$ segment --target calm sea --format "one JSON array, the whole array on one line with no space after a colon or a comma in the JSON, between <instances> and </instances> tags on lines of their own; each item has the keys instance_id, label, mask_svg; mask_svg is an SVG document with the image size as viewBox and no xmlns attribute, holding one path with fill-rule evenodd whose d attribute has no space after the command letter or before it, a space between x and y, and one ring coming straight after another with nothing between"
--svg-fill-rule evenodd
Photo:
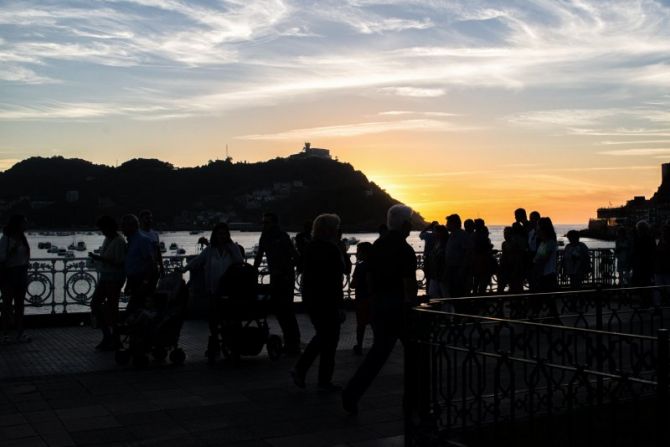
<instances>
[{"instance_id":1,"label":"calm sea","mask_svg":"<svg viewBox=\"0 0 670 447\"><path fill-rule=\"evenodd\" d=\"M74 252L76 257L86 257L88 252L100 247L104 237L99 234L76 233L71 235L43 235L31 232L28 236L33 258L49 258L58 257L58 255L50 253L43 249L38 249L38 243L47 241L61 248L66 248L70 245L82 241L87 245L87 250L82 252ZM191 234L187 231L179 231L177 232L162 232L160 236L167 248L174 243L180 248L184 249L187 255L199 253L198 238L204 236L209 238L209 233ZM252 251L254 247L258 242L260 236L259 232L235 232L231 234L234 241L242 245L248 253ZM503 239L503 232L504 226L489 226L491 241L496 249L500 249ZM594 240L585 238L581 240L590 248L610 248L614 246L613 242ZM583 225L557 225L556 230L560 240L567 242L564 236L571 229L582 229ZM419 237L419 232L413 232L407 240L417 252L423 252L423 243ZM348 238L355 238L360 241L373 242L377 237L377 233L358 233L354 234L344 234ZM168 250L164 255L177 255L176 250ZM351 247L350 251L354 251L356 247Z\"/></svg>"}]
</instances>

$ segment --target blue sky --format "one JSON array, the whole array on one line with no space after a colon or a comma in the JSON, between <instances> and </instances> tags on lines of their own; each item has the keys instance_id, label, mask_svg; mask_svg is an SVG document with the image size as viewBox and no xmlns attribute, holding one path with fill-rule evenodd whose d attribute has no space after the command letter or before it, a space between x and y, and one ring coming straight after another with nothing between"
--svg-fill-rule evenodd
<instances>
[{"instance_id":1,"label":"blue sky","mask_svg":"<svg viewBox=\"0 0 670 447\"><path fill-rule=\"evenodd\" d=\"M221 156L227 143L235 159L261 160L297 151L307 139L360 168L395 195L433 217L448 211L490 215L496 221L512 203L492 199L492 190L531 206L550 208L562 220L584 220L598 205L620 202L634 194L650 194L657 185L661 162L670 160L670 6L667 1L403 1L385 0L313 1L182 1L170 0L90 1L10 1L0 4L0 167L5 168L28 156L60 154L111 164L134 157L157 157L181 166L197 165Z\"/></svg>"}]
</instances>

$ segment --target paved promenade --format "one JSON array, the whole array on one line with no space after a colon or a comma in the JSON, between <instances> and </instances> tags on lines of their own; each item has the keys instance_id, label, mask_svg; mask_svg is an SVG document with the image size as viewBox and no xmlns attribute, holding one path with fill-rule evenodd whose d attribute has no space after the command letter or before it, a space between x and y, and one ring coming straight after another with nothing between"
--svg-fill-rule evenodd
<instances>
[{"instance_id":1,"label":"paved promenade","mask_svg":"<svg viewBox=\"0 0 670 447\"><path fill-rule=\"evenodd\" d=\"M284 358L272 363L264 351L259 357L245 358L238 367L222 363L210 368L203 357L208 328L201 322L187 322L182 333L183 346L188 356L185 366L177 367L167 364L153 364L145 370L116 367L112 353L98 353L91 348L99 341L99 332L87 327L32 329L33 342L29 344L0 346L0 446L196 446L203 445L248 446L354 446L358 447L399 446L403 445L401 404L402 390L402 349L398 347L380 376L362 402L358 416L349 416L340 407L340 395L320 392L315 387L316 365L310 373L306 391L295 388L288 375L295 359ZM352 355L355 316L350 313L343 327L334 381L343 385L363 358ZM307 318L300 314L299 321L305 341L313 332ZM277 324L271 320L272 331L277 333Z\"/></svg>"}]
</instances>

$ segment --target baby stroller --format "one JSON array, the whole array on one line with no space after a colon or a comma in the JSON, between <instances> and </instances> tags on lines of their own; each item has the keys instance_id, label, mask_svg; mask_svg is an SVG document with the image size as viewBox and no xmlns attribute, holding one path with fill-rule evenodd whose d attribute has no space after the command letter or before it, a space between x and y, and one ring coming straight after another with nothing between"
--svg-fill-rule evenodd
<instances>
[{"instance_id":1,"label":"baby stroller","mask_svg":"<svg viewBox=\"0 0 670 447\"><path fill-rule=\"evenodd\" d=\"M125 366L132 361L135 367L146 367L149 362L149 353L156 361L163 361L168 355L171 362L178 365L184 364L185 354L178 344L181 330L185 316L188 296L188 291L185 283L179 273L173 273L160 278L155 292L149 299L146 306L135 311L127 316L121 328L121 333L126 335L122 340L121 348L116 351L115 358L118 365Z\"/></svg>"},{"instance_id":2,"label":"baby stroller","mask_svg":"<svg viewBox=\"0 0 670 447\"><path fill-rule=\"evenodd\" d=\"M267 318L270 304L268 290L258 284L258 271L248 263L241 263L230 266L221 281L220 292L213 302L212 320L210 322L210 335L206 355L210 364L214 363L220 352L225 358L235 361L239 360L241 356L256 356L266 347L269 358L274 361L280 357L282 350L282 342L279 336L270 334Z\"/></svg>"}]
</instances>

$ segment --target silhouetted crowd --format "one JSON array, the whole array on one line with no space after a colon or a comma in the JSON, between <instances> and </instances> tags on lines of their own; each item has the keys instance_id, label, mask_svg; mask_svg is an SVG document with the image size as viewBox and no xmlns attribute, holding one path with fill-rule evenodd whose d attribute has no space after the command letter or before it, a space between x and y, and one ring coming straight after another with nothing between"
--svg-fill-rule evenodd
<instances>
[{"instance_id":1,"label":"silhouetted crowd","mask_svg":"<svg viewBox=\"0 0 670 447\"><path fill-rule=\"evenodd\" d=\"M483 219L468 219L462 223L459 214L448 215L444 226L434 222L420 233L425 242L424 261L429 297L457 298L470 295L482 295L492 288L492 276L497 275L497 292L523 293L525 283L531 292L551 292L558 288L557 254L558 250L557 236L550 217L541 217L539 211L530 212L530 220L523 208L515 210L515 222L504 230L504 237L499 262L490 239L488 229ZM568 235L570 242L566 247L565 268L574 287L578 288L589 269L589 249L579 241L579 232L572 231Z\"/></svg>"},{"instance_id":2,"label":"silhouetted crowd","mask_svg":"<svg viewBox=\"0 0 670 447\"><path fill-rule=\"evenodd\" d=\"M264 266L269 274L269 312L275 315L282 331L281 354L297 359L290 376L297 387L306 388L309 367L320 358L316 385L325 392L342 391L343 407L347 412L357 413L359 401L383 366L398 340L405 341L405 316L408 309L418 304L417 256L406 240L412 228L413 211L402 204L389 208L386 223L379 227L379 238L373 243L358 243L354 266L343 242L340 218L334 214L321 214L292 239L281 227L277 214L267 213L263 216L263 227L253 265L246 263L244 249L233 241L227 224L216 223L202 251L176 272L178 279L166 282L159 235L154 229L150 210L123 217L119 228L115 219L105 215L96 222L105 239L99 253L88 253L98 270L98 282L90 304L94 323L103 336L96 350L117 352L135 349L135 355L176 346L174 341L159 346L149 338L124 345L122 327L142 321L156 321L178 333L182 324L157 297L157 288L178 287L183 273L190 272L191 283L198 283L199 295L209 303L210 336L207 348L208 359L215 360L218 355L246 354L260 350L241 349L243 338L253 336L270 351L278 347L270 336L263 315L248 316L249 306L231 305L237 299L255 301L259 267ZM559 244L552 220L534 210L528 217L523 207L515 210L513 225L504 228L504 241L497 257L484 219L468 219L463 222L458 214L448 215L444 226L434 221L419 234L425 244L423 258L428 298L453 298L490 293L554 292L559 288L559 269L568 277L571 288L580 288L593 267L588 247L581 241L577 231L571 231L559 266ZM662 225L658 243L649 225L641 221L632 229L618 229L615 252L621 284L627 286L670 285L670 225ZM8 341L12 327L19 342L30 342L23 329L24 300L27 292L30 250L25 234L25 217L13 215L0 238L0 287L2 294L3 341ZM344 389L332 381L341 325L345 318L343 285L348 276L355 291L356 325L355 353L362 356L366 327L372 327L374 343ZM316 332L304 349L293 303L296 275L300 275L300 290L304 307ZM128 301L124 319L119 316L119 299L124 286ZM255 321L258 330L250 333L244 320ZM492 277L496 276L497 290L492 290Z\"/></svg>"}]
</instances>

